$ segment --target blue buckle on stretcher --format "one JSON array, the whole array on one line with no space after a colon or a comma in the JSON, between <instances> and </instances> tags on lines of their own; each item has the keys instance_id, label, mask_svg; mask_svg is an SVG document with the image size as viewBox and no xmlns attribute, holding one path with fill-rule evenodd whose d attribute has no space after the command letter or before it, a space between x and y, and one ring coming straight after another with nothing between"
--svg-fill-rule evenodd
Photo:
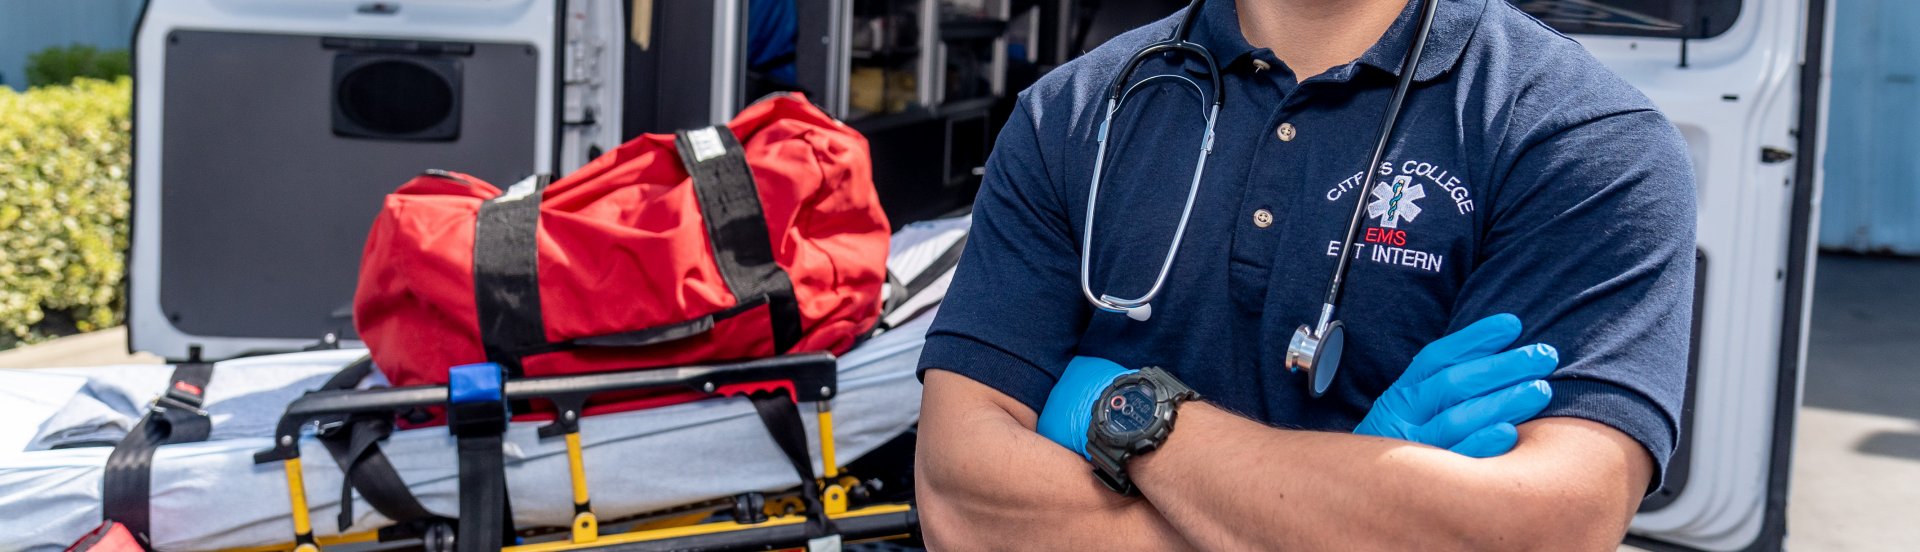
<instances>
[{"instance_id":1,"label":"blue buckle on stretcher","mask_svg":"<svg viewBox=\"0 0 1920 552\"><path fill-rule=\"evenodd\" d=\"M449 369L449 395L448 402L455 405L480 401L501 401L504 369L498 363L480 363L455 366Z\"/></svg>"},{"instance_id":2,"label":"blue buckle on stretcher","mask_svg":"<svg viewBox=\"0 0 1920 552\"><path fill-rule=\"evenodd\" d=\"M459 436L497 435L504 431L510 414L503 392L504 368L495 362L455 366L449 369L448 390L448 424L451 432Z\"/></svg>"}]
</instances>

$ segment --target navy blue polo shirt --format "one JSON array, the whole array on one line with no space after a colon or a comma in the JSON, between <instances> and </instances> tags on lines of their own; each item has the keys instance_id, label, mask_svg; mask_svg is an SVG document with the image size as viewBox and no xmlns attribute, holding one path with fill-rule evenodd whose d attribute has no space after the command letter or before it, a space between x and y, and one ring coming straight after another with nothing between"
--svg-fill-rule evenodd
<instances>
[{"instance_id":1,"label":"navy blue polo shirt","mask_svg":"<svg viewBox=\"0 0 1920 552\"><path fill-rule=\"evenodd\" d=\"M995 145L975 207L973 233L920 361L922 369L947 369L995 388L1039 411L1071 356L1098 356L1132 367L1164 366L1218 406L1279 427L1350 432L1423 345L1491 314L1514 313L1526 327L1520 343L1551 343L1562 355L1546 416L1582 417L1615 427L1645 445L1663 473L1675 443L1686 378L1695 256L1695 197L1688 149L1674 126L1643 95L1598 63L1578 44L1501 0L1444 0L1384 163L1366 168L1404 54L1414 39L1420 0L1412 1L1379 42L1355 61L1301 81L1269 50L1252 47L1241 34L1233 0L1207 2L1191 36L1215 55L1224 75L1225 101L1187 235L1149 321L1092 308L1079 289L1081 241L1106 88L1136 50L1171 35L1182 14L1131 31L1050 73L1025 93ZM1116 119L1094 225L1090 279L1094 292L1134 298L1152 285L1176 225L1201 148L1204 90L1171 78L1144 82ZM1327 396L1310 398L1305 375L1284 370L1284 350L1295 327L1315 323L1349 215L1363 197L1368 216L1339 309L1347 334L1345 358ZM1198 62L1164 59L1151 61L1134 75L1202 75ZM1363 170L1379 171L1375 190L1360 189Z\"/></svg>"}]
</instances>

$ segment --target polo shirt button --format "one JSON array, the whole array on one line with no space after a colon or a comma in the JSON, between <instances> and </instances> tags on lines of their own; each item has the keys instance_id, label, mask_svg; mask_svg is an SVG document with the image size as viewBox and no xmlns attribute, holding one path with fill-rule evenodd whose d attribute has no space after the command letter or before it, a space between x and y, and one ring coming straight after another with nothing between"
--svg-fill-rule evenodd
<instances>
[{"instance_id":1,"label":"polo shirt button","mask_svg":"<svg viewBox=\"0 0 1920 552\"><path fill-rule=\"evenodd\" d=\"M1294 140L1297 135L1297 130L1295 126L1290 123L1282 123L1277 130L1277 137L1284 142L1290 142Z\"/></svg>"},{"instance_id":2,"label":"polo shirt button","mask_svg":"<svg viewBox=\"0 0 1920 552\"><path fill-rule=\"evenodd\" d=\"M1260 228L1269 228L1274 222L1272 211L1264 208L1255 210L1253 216L1253 221L1256 226Z\"/></svg>"}]
</instances>

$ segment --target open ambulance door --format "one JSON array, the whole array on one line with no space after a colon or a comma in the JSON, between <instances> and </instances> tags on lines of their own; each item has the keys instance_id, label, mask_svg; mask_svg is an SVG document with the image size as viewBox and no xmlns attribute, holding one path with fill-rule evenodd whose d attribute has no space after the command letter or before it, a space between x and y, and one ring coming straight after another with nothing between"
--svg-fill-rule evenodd
<instances>
[{"instance_id":1,"label":"open ambulance door","mask_svg":"<svg viewBox=\"0 0 1920 552\"><path fill-rule=\"evenodd\" d=\"M134 38L133 170L128 319L130 348L174 359L217 359L299 349L351 339L351 308L360 248L385 195L423 170L435 168L465 172L504 186L535 173L553 171L560 145L557 136L560 8L551 0L467 2L361 2L342 0L150 0L144 7Z\"/></svg>"},{"instance_id":2,"label":"open ambulance door","mask_svg":"<svg viewBox=\"0 0 1920 552\"><path fill-rule=\"evenodd\" d=\"M1679 444L1664 488L1646 499L1630 530L1628 544L1656 550L1777 550L1784 546L1790 465L1805 353L1824 129L1825 63L1829 0L1520 0L1515 3L1580 41L1602 61L1646 93L1674 121L1688 140L1698 177L1698 268L1691 370Z\"/></svg>"},{"instance_id":3,"label":"open ambulance door","mask_svg":"<svg viewBox=\"0 0 1920 552\"><path fill-rule=\"evenodd\" d=\"M696 114L698 124L729 118L735 106L711 98L735 98L737 58L745 1L657 3L640 0L148 0L135 30L131 241L128 266L129 348L176 360L219 359L355 343L350 317L361 249L385 195L427 169L469 173L502 187L537 173L566 174L636 133L625 126L626 96L696 98L672 106ZM652 35L649 53L701 60L676 73L647 73L637 82L625 56L634 42ZM631 28L633 22L665 21L693 31L663 34ZM655 81L673 83L675 88L642 86Z\"/></svg>"}]
</instances>

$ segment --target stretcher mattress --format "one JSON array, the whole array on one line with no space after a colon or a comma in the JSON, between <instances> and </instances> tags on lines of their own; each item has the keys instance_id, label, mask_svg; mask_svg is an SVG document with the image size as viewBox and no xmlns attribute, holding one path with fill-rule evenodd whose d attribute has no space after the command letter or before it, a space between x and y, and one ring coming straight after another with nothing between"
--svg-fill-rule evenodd
<instances>
[{"instance_id":1,"label":"stretcher mattress","mask_svg":"<svg viewBox=\"0 0 1920 552\"><path fill-rule=\"evenodd\" d=\"M160 447L153 460L151 501L153 546L160 550L203 550L268 545L288 541L293 533L283 471L279 464L254 465L252 453L270 447L272 428L287 404L363 354L363 350L336 350L269 356L218 363L207 387L206 407L213 423L210 441ZM6 405L6 421L0 421L0 551L62 549L101 521L101 475L111 446L58 447L116 442L167 383L170 372L150 365L44 370L0 370L0 404ZM605 520L754 491L776 491L796 486L793 471L747 400L728 398L584 418L580 425L593 508ZM832 404L838 461L851 462L911 428L918 420L920 385L913 373L932 314L929 310L866 342L839 359L839 392ZM572 512L564 439L538 439L538 422L515 422L506 436L505 453L515 524L522 527L568 525ZM458 515L458 486L454 439L443 427L395 432L381 447L424 506L440 515ZM301 442L306 492L318 536L337 535L342 473L324 447L309 434ZM890 265L929 263L965 231L965 219L907 228L896 236ZM355 494L353 533L391 524ZM949 274L908 301L918 304L943 293ZM813 404L800 406L810 435L817 435ZM817 473L821 469L817 440L808 440ZM902 277L915 277L910 265Z\"/></svg>"}]
</instances>

